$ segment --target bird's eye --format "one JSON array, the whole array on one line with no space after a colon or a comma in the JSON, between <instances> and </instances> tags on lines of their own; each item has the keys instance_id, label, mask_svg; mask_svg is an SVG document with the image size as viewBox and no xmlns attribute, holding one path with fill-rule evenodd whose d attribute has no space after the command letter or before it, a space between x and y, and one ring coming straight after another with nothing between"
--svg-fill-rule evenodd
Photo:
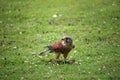
<instances>
[{"instance_id":1,"label":"bird's eye","mask_svg":"<svg viewBox=\"0 0 120 80\"><path fill-rule=\"evenodd\" d=\"M66 41L68 43L72 43L72 39L67 38Z\"/></svg>"}]
</instances>

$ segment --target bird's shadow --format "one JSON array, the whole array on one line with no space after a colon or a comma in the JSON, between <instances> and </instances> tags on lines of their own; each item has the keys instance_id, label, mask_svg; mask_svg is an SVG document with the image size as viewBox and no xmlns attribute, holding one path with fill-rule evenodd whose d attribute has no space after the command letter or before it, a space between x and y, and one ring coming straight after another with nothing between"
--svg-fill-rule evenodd
<instances>
[{"instance_id":1,"label":"bird's shadow","mask_svg":"<svg viewBox=\"0 0 120 80\"><path fill-rule=\"evenodd\" d=\"M57 61L53 59L48 60L50 61L46 61L47 63L56 64L62 65L63 64L76 64L76 63L75 59L73 59L65 61L61 60Z\"/></svg>"}]
</instances>

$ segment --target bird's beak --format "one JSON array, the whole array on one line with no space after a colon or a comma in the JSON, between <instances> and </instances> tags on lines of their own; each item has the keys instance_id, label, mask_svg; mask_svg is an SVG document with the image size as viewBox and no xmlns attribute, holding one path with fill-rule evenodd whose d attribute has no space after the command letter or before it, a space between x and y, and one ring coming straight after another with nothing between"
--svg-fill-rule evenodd
<instances>
[{"instance_id":1,"label":"bird's beak","mask_svg":"<svg viewBox=\"0 0 120 80\"><path fill-rule=\"evenodd\" d=\"M64 40L64 38L60 39L63 40Z\"/></svg>"}]
</instances>

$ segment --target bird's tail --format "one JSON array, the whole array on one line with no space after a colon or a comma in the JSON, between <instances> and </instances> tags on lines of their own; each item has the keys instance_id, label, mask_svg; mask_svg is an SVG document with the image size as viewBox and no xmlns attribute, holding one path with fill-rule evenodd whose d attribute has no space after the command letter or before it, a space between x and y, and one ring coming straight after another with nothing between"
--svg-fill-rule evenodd
<instances>
[{"instance_id":1,"label":"bird's tail","mask_svg":"<svg viewBox=\"0 0 120 80\"><path fill-rule=\"evenodd\" d=\"M47 50L46 50L40 53L40 56L43 56L48 54L52 52L52 46L47 46L45 47L49 49Z\"/></svg>"},{"instance_id":2,"label":"bird's tail","mask_svg":"<svg viewBox=\"0 0 120 80\"><path fill-rule=\"evenodd\" d=\"M43 56L51 52L50 50L46 50L42 52L41 51L40 56Z\"/></svg>"}]
</instances>

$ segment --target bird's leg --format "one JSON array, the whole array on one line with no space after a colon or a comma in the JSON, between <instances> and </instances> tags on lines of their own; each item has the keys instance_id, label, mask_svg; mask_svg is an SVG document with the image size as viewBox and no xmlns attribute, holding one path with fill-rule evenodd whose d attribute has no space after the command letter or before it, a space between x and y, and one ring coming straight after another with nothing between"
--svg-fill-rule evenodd
<instances>
[{"instance_id":1,"label":"bird's leg","mask_svg":"<svg viewBox=\"0 0 120 80\"><path fill-rule=\"evenodd\" d=\"M66 59L68 55L68 53L64 53L66 54L63 54L64 59L64 63L66 63Z\"/></svg>"},{"instance_id":2,"label":"bird's leg","mask_svg":"<svg viewBox=\"0 0 120 80\"><path fill-rule=\"evenodd\" d=\"M56 54L56 62L59 63L60 62L59 57L60 57L60 53L56 53L55 56Z\"/></svg>"}]
</instances>

